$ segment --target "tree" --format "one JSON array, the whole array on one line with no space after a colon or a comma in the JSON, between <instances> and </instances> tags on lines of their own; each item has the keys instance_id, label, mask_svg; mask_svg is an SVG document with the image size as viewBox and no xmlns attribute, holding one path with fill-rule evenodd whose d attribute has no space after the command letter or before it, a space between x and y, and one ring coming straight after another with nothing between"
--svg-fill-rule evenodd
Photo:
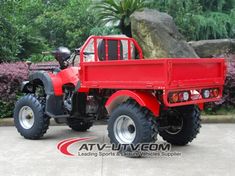
<instances>
[{"instance_id":1,"label":"tree","mask_svg":"<svg viewBox=\"0 0 235 176\"><path fill-rule=\"evenodd\" d=\"M28 0L23 0L19 1L0 1L0 62L10 61L14 61L18 59L28 58L33 54L40 53L45 47L45 41L40 35L38 30L35 26L35 19L39 14L43 13L43 4L38 1L33 1L30 4Z\"/></svg>"},{"instance_id":2,"label":"tree","mask_svg":"<svg viewBox=\"0 0 235 176\"><path fill-rule=\"evenodd\" d=\"M36 25L40 31L41 35L47 40L50 46L55 47L62 46L66 46L72 49L81 46L85 40L89 37L91 29L96 27L96 22L95 15L91 12L87 10L91 3L91 0L76 0L64 1L66 0L56 1L54 0L47 4L46 5L44 13L39 16L35 19Z\"/></svg>"},{"instance_id":3,"label":"tree","mask_svg":"<svg viewBox=\"0 0 235 176\"><path fill-rule=\"evenodd\" d=\"M16 23L12 17L12 12L14 12L14 3L10 1L0 1L0 63L6 61L15 60L19 52L20 46L19 34L18 32Z\"/></svg>"},{"instance_id":4,"label":"tree","mask_svg":"<svg viewBox=\"0 0 235 176\"><path fill-rule=\"evenodd\" d=\"M130 37L131 37L131 26L130 17L135 11L140 10L147 6L149 2L145 0L102 0L99 2L95 3L92 7L96 12L101 24L111 25L115 25L120 29L122 33Z\"/></svg>"},{"instance_id":5,"label":"tree","mask_svg":"<svg viewBox=\"0 0 235 176\"><path fill-rule=\"evenodd\" d=\"M169 13L174 19L181 33L189 40L197 40L214 39L227 38L231 38L235 37L235 1L233 0L173 0L160 0L154 2L151 6L151 8L155 8L162 11Z\"/></svg>"},{"instance_id":6,"label":"tree","mask_svg":"<svg viewBox=\"0 0 235 176\"><path fill-rule=\"evenodd\" d=\"M20 48L19 46L20 42L18 36L17 30L15 26L8 21L5 17L0 16L0 63L4 61L6 61L15 60Z\"/></svg>"},{"instance_id":7,"label":"tree","mask_svg":"<svg viewBox=\"0 0 235 176\"><path fill-rule=\"evenodd\" d=\"M42 59L41 52L45 50L52 50L61 45L66 46L72 49L81 46L88 37L93 34L100 35L112 34L119 32L111 27L98 27L96 15L93 11L89 11L88 7L89 7L93 0L45 0L41 1L31 0L32 1L26 0L16 1L0 0L0 62L7 61L11 61L29 59L36 61L41 61Z\"/></svg>"}]
</instances>

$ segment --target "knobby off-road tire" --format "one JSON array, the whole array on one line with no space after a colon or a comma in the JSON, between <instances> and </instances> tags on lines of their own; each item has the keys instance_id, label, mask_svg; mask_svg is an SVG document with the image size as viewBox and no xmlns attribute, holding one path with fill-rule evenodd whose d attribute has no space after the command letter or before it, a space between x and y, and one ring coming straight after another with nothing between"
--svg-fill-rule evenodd
<instances>
[{"instance_id":1,"label":"knobby off-road tire","mask_svg":"<svg viewBox=\"0 0 235 176\"><path fill-rule=\"evenodd\" d=\"M15 126L20 134L25 138L28 139L33 139L33 140L41 138L46 132L49 126L50 120L50 119L44 112L44 103L42 103L32 94L28 94L17 101L14 111L14 120Z\"/></svg>"},{"instance_id":2,"label":"knobby off-road tire","mask_svg":"<svg viewBox=\"0 0 235 176\"><path fill-rule=\"evenodd\" d=\"M159 131L160 136L166 141L172 144L173 145L183 146L187 144L192 141L196 137L200 130L201 125L200 112L199 108L195 105L189 105L191 106L187 106L179 107L175 109L179 114L181 117L183 121L183 123L182 127L178 133L174 134L171 133L166 130L163 130Z\"/></svg>"},{"instance_id":3,"label":"knobby off-road tire","mask_svg":"<svg viewBox=\"0 0 235 176\"><path fill-rule=\"evenodd\" d=\"M91 127L93 126L93 122L84 122L83 120L72 118L68 118L67 120L67 124L72 130L82 132L86 131Z\"/></svg>"},{"instance_id":4,"label":"knobby off-road tire","mask_svg":"<svg viewBox=\"0 0 235 176\"><path fill-rule=\"evenodd\" d=\"M139 106L139 104L132 100L127 100L129 101L125 102L117 107L111 114L110 118L108 122L108 134L111 143L116 145L123 144L133 144L135 145L141 143L152 143L156 141L158 132L156 122L155 124L154 118L151 112L145 108ZM119 151L122 152L129 152L131 151L127 149L126 151ZM132 157L140 157L138 156L129 156Z\"/></svg>"}]
</instances>

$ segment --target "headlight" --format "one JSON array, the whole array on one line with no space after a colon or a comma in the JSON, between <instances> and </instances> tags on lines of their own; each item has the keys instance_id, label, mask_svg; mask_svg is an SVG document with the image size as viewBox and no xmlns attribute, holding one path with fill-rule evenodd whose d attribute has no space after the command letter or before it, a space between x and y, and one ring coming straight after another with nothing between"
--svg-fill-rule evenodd
<instances>
[{"instance_id":1,"label":"headlight","mask_svg":"<svg viewBox=\"0 0 235 176\"><path fill-rule=\"evenodd\" d=\"M202 92L202 94L203 98L207 99L210 98L214 98L218 97L220 92L218 88L214 88L212 89L204 89Z\"/></svg>"},{"instance_id":2,"label":"headlight","mask_svg":"<svg viewBox=\"0 0 235 176\"><path fill-rule=\"evenodd\" d=\"M210 96L210 91L208 90L203 90L203 98L209 98Z\"/></svg>"},{"instance_id":3,"label":"headlight","mask_svg":"<svg viewBox=\"0 0 235 176\"><path fill-rule=\"evenodd\" d=\"M179 101L179 97L178 93L173 93L170 98L170 101L173 103L175 103Z\"/></svg>"},{"instance_id":4,"label":"headlight","mask_svg":"<svg viewBox=\"0 0 235 176\"><path fill-rule=\"evenodd\" d=\"M217 88L213 89L213 93L214 97L218 97L219 95L219 90L220 89Z\"/></svg>"},{"instance_id":5,"label":"headlight","mask_svg":"<svg viewBox=\"0 0 235 176\"><path fill-rule=\"evenodd\" d=\"M189 93L187 92L183 92L183 100L185 101L189 100Z\"/></svg>"},{"instance_id":6,"label":"headlight","mask_svg":"<svg viewBox=\"0 0 235 176\"><path fill-rule=\"evenodd\" d=\"M187 91L183 92L174 92L169 94L169 101L172 103L182 102L187 101L190 99L190 93Z\"/></svg>"}]
</instances>

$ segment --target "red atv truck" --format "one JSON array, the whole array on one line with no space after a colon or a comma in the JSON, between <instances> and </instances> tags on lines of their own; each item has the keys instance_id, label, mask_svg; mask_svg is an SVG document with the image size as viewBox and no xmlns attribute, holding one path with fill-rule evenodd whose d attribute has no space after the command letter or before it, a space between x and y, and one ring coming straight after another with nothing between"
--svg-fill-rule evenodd
<instances>
[{"instance_id":1,"label":"red atv truck","mask_svg":"<svg viewBox=\"0 0 235 176\"><path fill-rule=\"evenodd\" d=\"M200 126L200 110L203 110L203 106L205 102L219 101L222 95L226 69L224 59L202 59L182 58L174 59L170 58L150 59L144 59L141 48L133 38L91 36L80 49L76 49L74 54L70 55L70 51L66 48L62 47L52 52L59 63L61 68L56 68L49 71L32 71L29 76L29 80L22 84L22 90L26 95L21 98L15 105L14 116L15 125L19 133L24 137L28 139L37 139L43 136L46 132L48 128L50 118L54 118L57 123L67 123L70 128L77 131L85 131L91 127L95 119L102 117L108 117L108 133L111 143L116 144L134 144L155 142L158 133L165 140L170 143L176 145L185 145L193 140L199 132ZM73 64L78 61L77 65Z\"/></svg>"}]
</instances>

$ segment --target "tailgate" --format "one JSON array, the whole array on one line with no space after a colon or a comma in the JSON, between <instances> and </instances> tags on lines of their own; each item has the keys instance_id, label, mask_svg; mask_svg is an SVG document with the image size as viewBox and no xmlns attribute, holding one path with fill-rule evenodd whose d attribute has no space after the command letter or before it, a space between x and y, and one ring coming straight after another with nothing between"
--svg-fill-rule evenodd
<instances>
[{"instance_id":1,"label":"tailgate","mask_svg":"<svg viewBox=\"0 0 235 176\"><path fill-rule=\"evenodd\" d=\"M187 105L194 104L201 104L207 102L218 101L221 99L223 91L223 87L225 80L226 68L224 59L218 58L220 59L168 59L167 62L168 71L167 78L167 84L166 89L164 93L163 99L165 104L170 107ZM172 98L174 96L179 96L188 91L189 96L189 100L177 100L175 103ZM207 95L204 93L207 92Z\"/></svg>"},{"instance_id":2,"label":"tailgate","mask_svg":"<svg viewBox=\"0 0 235 176\"><path fill-rule=\"evenodd\" d=\"M217 85L220 86L224 84L225 72L225 66L224 59L218 58L220 59L169 59L168 62L168 85L167 89L177 89L191 87L205 87L213 85L213 86Z\"/></svg>"}]
</instances>

